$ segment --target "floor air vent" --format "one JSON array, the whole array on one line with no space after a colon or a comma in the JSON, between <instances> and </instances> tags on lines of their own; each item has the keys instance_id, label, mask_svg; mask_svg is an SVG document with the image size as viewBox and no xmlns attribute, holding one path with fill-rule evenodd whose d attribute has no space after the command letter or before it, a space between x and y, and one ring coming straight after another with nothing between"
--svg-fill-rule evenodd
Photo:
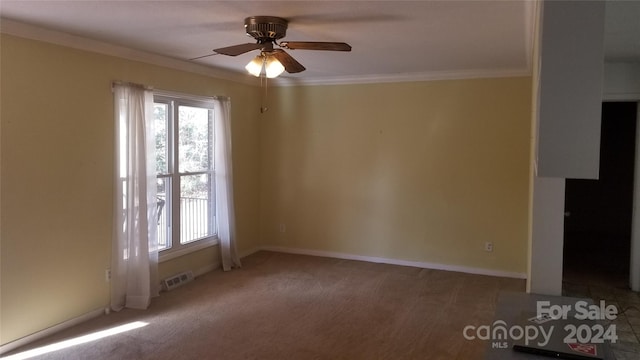
<instances>
[{"instance_id":1,"label":"floor air vent","mask_svg":"<svg viewBox=\"0 0 640 360\"><path fill-rule=\"evenodd\" d=\"M192 271L188 271L171 276L163 280L162 284L164 289L168 291L189 282L193 280L194 277Z\"/></svg>"}]
</instances>

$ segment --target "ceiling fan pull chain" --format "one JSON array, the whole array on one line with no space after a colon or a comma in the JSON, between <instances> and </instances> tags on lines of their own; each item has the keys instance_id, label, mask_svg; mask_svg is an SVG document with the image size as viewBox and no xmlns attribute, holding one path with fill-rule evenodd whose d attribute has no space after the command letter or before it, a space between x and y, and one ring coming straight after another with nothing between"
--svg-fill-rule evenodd
<instances>
[{"instance_id":1,"label":"ceiling fan pull chain","mask_svg":"<svg viewBox=\"0 0 640 360\"><path fill-rule=\"evenodd\" d=\"M261 86L264 90L262 98L260 112L264 113L269 110L267 106L268 102L268 79L265 74L260 76L261 80Z\"/></svg>"}]
</instances>

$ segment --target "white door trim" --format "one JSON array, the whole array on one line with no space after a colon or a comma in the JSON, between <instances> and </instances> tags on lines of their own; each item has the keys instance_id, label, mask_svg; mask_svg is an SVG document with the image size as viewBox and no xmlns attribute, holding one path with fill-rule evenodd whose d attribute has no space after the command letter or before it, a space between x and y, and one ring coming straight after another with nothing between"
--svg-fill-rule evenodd
<instances>
[{"instance_id":1,"label":"white door trim","mask_svg":"<svg viewBox=\"0 0 640 360\"><path fill-rule=\"evenodd\" d=\"M633 200L631 241L630 252L630 286L633 291L640 291L640 209L638 209L640 206L640 101L638 101L636 120L636 136L635 159Z\"/></svg>"}]
</instances>

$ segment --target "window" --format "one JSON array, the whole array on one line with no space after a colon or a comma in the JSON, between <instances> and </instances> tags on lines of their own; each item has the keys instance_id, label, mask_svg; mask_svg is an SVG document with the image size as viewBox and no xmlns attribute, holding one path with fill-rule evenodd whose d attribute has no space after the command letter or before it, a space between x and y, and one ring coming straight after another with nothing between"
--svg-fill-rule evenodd
<instances>
[{"instance_id":1,"label":"window","mask_svg":"<svg viewBox=\"0 0 640 360\"><path fill-rule=\"evenodd\" d=\"M217 243L215 220L214 155L214 128L213 103L205 101L160 95L154 95L154 128L155 134L158 212L158 237L160 260L166 260Z\"/></svg>"}]
</instances>

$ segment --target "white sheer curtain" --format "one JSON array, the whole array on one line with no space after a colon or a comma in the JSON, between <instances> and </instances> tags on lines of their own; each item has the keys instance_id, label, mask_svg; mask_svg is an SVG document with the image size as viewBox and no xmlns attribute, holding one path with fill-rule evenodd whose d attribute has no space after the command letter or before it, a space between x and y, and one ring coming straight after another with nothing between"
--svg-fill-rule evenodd
<instances>
[{"instance_id":1,"label":"white sheer curtain","mask_svg":"<svg viewBox=\"0 0 640 360\"><path fill-rule=\"evenodd\" d=\"M115 193L114 236L112 250L111 309L120 310L124 307L142 309L147 309L152 296L158 295L159 287L157 272L158 253L157 248L157 211L154 134L153 129L153 92L139 85L129 84L114 84L114 107L116 134L115 159Z\"/></svg>"},{"instance_id":2,"label":"white sheer curtain","mask_svg":"<svg viewBox=\"0 0 640 360\"><path fill-rule=\"evenodd\" d=\"M216 213L218 236L220 240L220 247L223 270L228 271L235 267L242 267L237 252L235 237L235 212L233 196L233 180L231 131L230 102L229 98L215 98L214 103L215 143L214 155L215 157L215 183L216 205Z\"/></svg>"}]
</instances>

